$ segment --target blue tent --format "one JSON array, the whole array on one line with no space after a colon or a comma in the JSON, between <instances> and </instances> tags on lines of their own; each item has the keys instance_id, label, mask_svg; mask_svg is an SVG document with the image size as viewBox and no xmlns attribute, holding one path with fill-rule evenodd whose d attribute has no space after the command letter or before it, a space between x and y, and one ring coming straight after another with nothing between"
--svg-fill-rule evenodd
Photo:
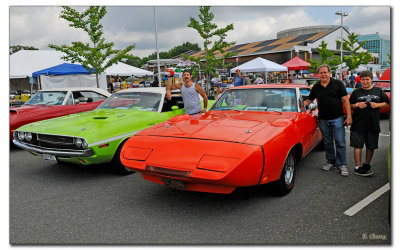
<instances>
[{"instance_id":1,"label":"blue tent","mask_svg":"<svg viewBox=\"0 0 400 250\"><path fill-rule=\"evenodd\" d=\"M65 63L45 69L37 71L32 73L32 76L35 77L42 75L62 75L81 74L92 74L81 65L66 63ZM96 71L92 68L91 68L94 73Z\"/></svg>"}]
</instances>

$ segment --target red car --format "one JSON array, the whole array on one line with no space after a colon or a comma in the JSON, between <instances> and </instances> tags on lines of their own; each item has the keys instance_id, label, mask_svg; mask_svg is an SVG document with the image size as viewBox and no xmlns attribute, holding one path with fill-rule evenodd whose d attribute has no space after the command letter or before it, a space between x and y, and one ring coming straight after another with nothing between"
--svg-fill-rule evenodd
<instances>
[{"instance_id":1,"label":"red car","mask_svg":"<svg viewBox=\"0 0 400 250\"><path fill-rule=\"evenodd\" d=\"M238 187L258 185L273 182L279 194L284 195L291 191L295 182L296 166L297 162L311 152L321 141L321 135L317 125L316 113L305 109L303 102L303 94L307 95L311 89L306 85L252 85L237 87L226 90L207 113L195 115L180 115L138 133L127 141L121 151L121 162L127 168L141 173L143 177L147 180L179 189L204 192L221 193L230 193Z\"/></svg>"},{"instance_id":2,"label":"red car","mask_svg":"<svg viewBox=\"0 0 400 250\"><path fill-rule=\"evenodd\" d=\"M10 140L13 140L13 132L18 128L23 125L34 122L70 114L93 110L106 99L111 95L105 90L94 88L64 88L62 89L41 90L37 92L26 102L22 106L16 107L10 107Z\"/></svg>"}]
</instances>

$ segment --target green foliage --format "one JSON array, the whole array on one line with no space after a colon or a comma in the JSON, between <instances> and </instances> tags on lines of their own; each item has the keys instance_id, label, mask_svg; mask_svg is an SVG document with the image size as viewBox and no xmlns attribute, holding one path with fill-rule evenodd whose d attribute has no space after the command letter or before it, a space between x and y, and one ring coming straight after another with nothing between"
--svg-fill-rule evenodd
<instances>
[{"instance_id":1,"label":"green foliage","mask_svg":"<svg viewBox=\"0 0 400 250\"><path fill-rule=\"evenodd\" d=\"M17 52L21 50L40 50L34 47L30 46L14 45L16 46L10 46L9 51L9 53L10 55Z\"/></svg>"},{"instance_id":2,"label":"green foliage","mask_svg":"<svg viewBox=\"0 0 400 250\"><path fill-rule=\"evenodd\" d=\"M320 55L320 60L315 59L311 60L306 60L311 64L310 67L310 71L315 73L317 68L322 64L326 64L330 66L332 70L335 70L340 63L340 57L336 55L335 56L335 52L327 49L327 43L323 40L320 45L316 48Z\"/></svg>"},{"instance_id":3,"label":"green foliage","mask_svg":"<svg viewBox=\"0 0 400 250\"><path fill-rule=\"evenodd\" d=\"M64 5L60 15L60 17L69 22L70 27L81 29L85 31L88 35L92 44L79 42L72 42L72 46L64 45L60 46L49 44L49 47L62 52L65 54L62 59L75 63L76 62L82 64L89 72L91 67L95 69L97 84L99 88L98 74L104 72L109 67L125 58L132 59L132 55L128 54L136 45L131 45L122 50L114 49L114 42L106 43L103 37L102 25L99 21L106 15L106 7L91 6L86 10L79 12L72 8Z\"/></svg>"},{"instance_id":4,"label":"green foliage","mask_svg":"<svg viewBox=\"0 0 400 250\"><path fill-rule=\"evenodd\" d=\"M196 51L200 50L199 44L195 43L186 42L181 45L176 46L171 49L167 52L161 52L159 53L160 59L169 59L180 55L183 53L191 50ZM156 52L154 52L148 56L141 59L138 57L134 57L131 59L127 59L126 63L139 68L150 60L152 60L157 59L157 55Z\"/></svg>"},{"instance_id":5,"label":"green foliage","mask_svg":"<svg viewBox=\"0 0 400 250\"><path fill-rule=\"evenodd\" d=\"M228 66L224 64L224 59L235 56L238 53L227 52L223 49L237 43L235 42L229 42L225 41L226 36L228 31L234 30L233 24L229 24L223 28L219 28L216 24L212 22L214 18L214 14L210 10L210 6L200 6L200 14L198 15L199 21L192 17L189 18L190 22L189 22L188 26L196 30L203 39L203 44L205 53L204 56L195 58L190 56L184 55L183 54L184 58L197 63L202 71L208 76L207 78L209 81L211 75L216 76L216 68L224 68ZM192 71L195 76L198 70L192 66L193 70ZM216 53L219 52L223 55L217 58L214 53ZM202 60L205 60L205 64L201 63Z\"/></svg>"},{"instance_id":6,"label":"green foliage","mask_svg":"<svg viewBox=\"0 0 400 250\"><path fill-rule=\"evenodd\" d=\"M349 72L357 68L361 65L368 64L373 58L370 52L369 51L363 52L358 52L366 42L366 41L359 43L357 39L358 35L354 34L356 33L351 33L348 37L347 39L343 40L343 51L347 51L351 54L347 56L343 55L343 60L348 68ZM340 43L340 41L337 42Z\"/></svg>"}]
</instances>

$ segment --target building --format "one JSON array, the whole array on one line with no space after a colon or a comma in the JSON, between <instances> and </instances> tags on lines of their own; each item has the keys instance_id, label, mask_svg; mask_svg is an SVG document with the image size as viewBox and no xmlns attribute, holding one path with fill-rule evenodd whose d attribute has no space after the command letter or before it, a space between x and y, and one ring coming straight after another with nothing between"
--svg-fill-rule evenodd
<instances>
[{"instance_id":1,"label":"building","mask_svg":"<svg viewBox=\"0 0 400 250\"><path fill-rule=\"evenodd\" d=\"M374 34L360 35L357 38L359 42L367 42L362 47L373 53L377 53L379 56L378 55L379 60L378 64L380 64L383 70L390 66L390 60L389 56L391 53L391 51L390 36L378 33L378 32Z\"/></svg>"},{"instance_id":2,"label":"building","mask_svg":"<svg viewBox=\"0 0 400 250\"><path fill-rule=\"evenodd\" d=\"M237 56L227 59L224 63L231 63L232 67L245 63L255 58L259 57L281 64L291 59L296 56L304 60L320 59L317 49L323 41L327 44L327 49L335 51L337 55L340 55L340 43L338 42L341 38L341 27L333 25L322 25L320 26L312 26L289 29L278 32L276 39L272 39L235 45L224 49L227 51L238 52ZM190 56L199 57L204 56L205 50L188 53ZM343 28L343 39L346 39L350 33L346 27ZM219 52L214 53L217 57L222 54ZM365 51L367 50L362 48L361 51Z\"/></svg>"}]
</instances>

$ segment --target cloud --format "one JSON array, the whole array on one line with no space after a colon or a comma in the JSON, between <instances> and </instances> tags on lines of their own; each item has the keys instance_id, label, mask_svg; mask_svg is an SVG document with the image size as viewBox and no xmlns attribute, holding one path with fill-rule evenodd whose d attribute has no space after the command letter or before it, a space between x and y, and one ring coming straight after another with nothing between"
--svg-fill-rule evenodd
<instances>
[{"instance_id":1,"label":"cloud","mask_svg":"<svg viewBox=\"0 0 400 250\"><path fill-rule=\"evenodd\" d=\"M300 6L215 6L210 9L214 14L214 22L221 28L231 23L234 23L234 31L228 31L227 41L235 41L239 44L274 39L279 31L297 27L327 24L340 24L340 18L336 18L332 15L324 19L312 17L317 15L306 11L314 7ZM73 41L88 42L88 37L85 32L68 26L68 22L58 16L63 8L52 6L11 6L10 11L10 45L19 45L32 46L42 49L48 49L48 43L59 45L69 44ZM154 8L150 6L108 6L106 15L102 20L104 35L107 42L114 42L116 47L121 49L135 43L134 55L142 57L148 55L156 50L154 26ZM195 6L156 6L159 51L166 51L185 42L197 43L202 47L204 43L195 29L187 27L190 16L198 19L199 7ZM378 32L390 34L390 7L354 7L344 21L344 25L357 33L365 34ZM72 7L81 11L87 7L84 6ZM328 21L334 19L334 23Z\"/></svg>"},{"instance_id":2,"label":"cloud","mask_svg":"<svg viewBox=\"0 0 400 250\"><path fill-rule=\"evenodd\" d=\"M383 34L390 35L391 25L390 21L391 9L390 7L384 7L374 6L372 7L356 7L351 11L347 17L344 17L343 25L350 28L350 32L354 32L357 34L369 34L378 32ZM340 25L340 17L335 22L336 25Z\"/></svg>"}]
</instances>

